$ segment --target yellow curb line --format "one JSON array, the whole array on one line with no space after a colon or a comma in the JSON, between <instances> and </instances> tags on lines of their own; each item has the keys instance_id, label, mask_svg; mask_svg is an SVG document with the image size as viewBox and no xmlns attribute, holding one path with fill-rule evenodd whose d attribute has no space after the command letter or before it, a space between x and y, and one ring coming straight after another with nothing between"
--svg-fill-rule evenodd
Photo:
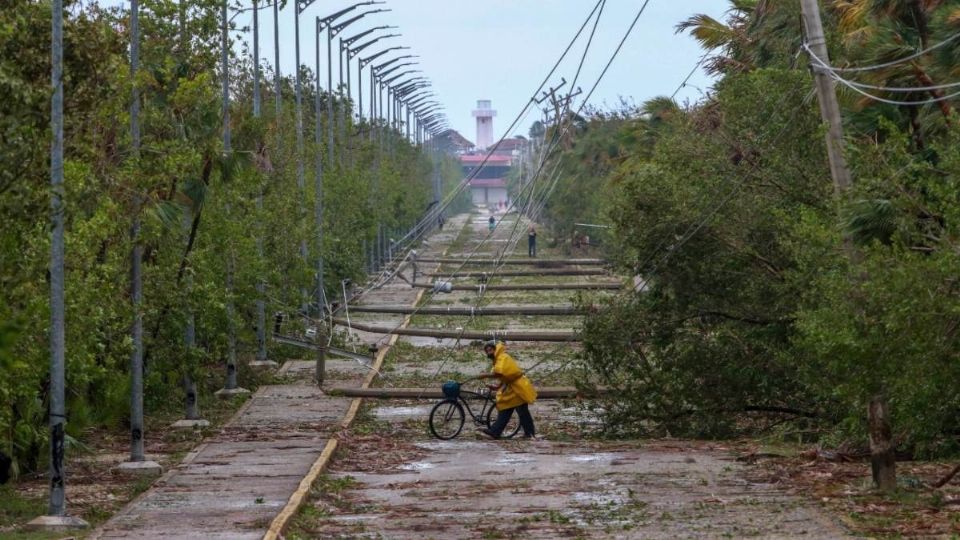
<instances>
[{"instance_id":1,"label":"yellow curb line","mask_svg":"<svg viewBox=\"0 0 960 540\"><path fill-rule=\"evenodd\" d=\"M338 445L338 439L332 438L328 442L321 454L314 463L305 478L301 480L297 490L293 493L283 509L272 522L262 540L279 540L290 521L305 500L311 486L328 465ZM360 388L368 388L381 368L387 353L401 336L393 333L385 347L378 352L373 366ZM355 398L351 404L341 423L341 428L346 429L352 424L358 412L363 398ZM417 294L412 304L414 306L418 305L427 290L422 288ZM403 320L400 327L406 327L414 314L408 314ZM448 245L442 255L449 251ZM470 223L468 219L464 227Z\"/></svg>"},{"instance_id":2,"label":"yellow curb line","mask_svg":"<svg viewBox=\"0 0 960 540\"><path fill-rule=\"evenodd\" d=\"M338 441L335 437L328 440L324 449L307 474L301 481L297 489L292 495L283 509L272 522L262 540L280 540L290 521L304 502L311 486L328 465L338 445ZM385 347L378 352L373 366L360 388L368 388L381 368L386 355L399 338L398 334L392 334ZM352 424L359 410L363 398L356 398L352 402L341 423L341 429L346 429ZM420 289L411 305L417 306L427 290ZM408 314L402 321L400 328L406 327L414 314ZM449 249L448 245L442 255L446 255ZM470 224L468 219L463 228Z\"/></svg>"},{"instance_id":3,"label":"yellow curb line","mask_svg":"<svg viewBox=\"0 0 960 540\"><path fill-rule=\"evenodd\" d=\"M311 486L328 465L338 445L338 441L335 437L330 439L308 473L301 481L297 489L292 495L283 509L272 522L262 540L279 540L295 514L305 501ZM373 366L360 388L368 388L381 368L386 355L399 338L398 334L392 334L385 347L378 352ZM363 398L356 398L352 402L341 423L341 428L346 429L352 424L358 412ZM412 305L416 306L420 301L426 289L418 291ZM412 317L412 313L405 317L400 326L406 328Z\"/></svg>"}]
</instances>

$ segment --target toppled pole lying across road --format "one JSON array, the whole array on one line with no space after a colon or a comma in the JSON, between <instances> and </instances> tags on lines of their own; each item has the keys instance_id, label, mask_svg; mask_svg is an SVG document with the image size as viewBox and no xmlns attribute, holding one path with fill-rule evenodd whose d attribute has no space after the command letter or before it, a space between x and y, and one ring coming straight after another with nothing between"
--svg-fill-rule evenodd
<instances>
[{"instance_id":1,"label":"toppled pole lying across road","mask_svg":"<svg viewBox=\"0 0 960 540\"><path fill-rule=\"evenodd\" d=\"M478 291L483 290L492 291L496 290L505 291L561 290L619 290L623 288L623 284L619 282L573 283L563 283L545 284L541 283L531 284L506 284L484 285L452 284L448 282L437 282L433 283L414 283L413 286L421 288L436 289L438 283L445 284L441 291L445 292L461 290L462 291Z\"/></svg>"},{"instance_id":2,"label":"toppled pole lying across road","mask_svg":"<svg viewBox=\"0 0 960 540\"><path fill-rule=\"evenodd\" d=\"M417 262L425 263L461 264L494 266L507 265L518 265L535 266L549 268L563 266L603 266L607 264L607 260L594 258L570 259L539 259L535 258L519 259L488 259L441 257L420 257Z\"/></svg>"},{"instance_id":3,"label":"toppled pole lying across road","mask_svg":"<svg viewBox=\"0 0 960 540\"><path fill-rule=\"evenodd\" d=\"M518 306L506 305L502 306L470 307L436 306L426 306L417 308L408 306L351 306L349 310L359 313L416 314L427 315L472 316L519 315L582 315L584 311L572 305L561 305L557 306L547 305L535 306L537 305Z\"/></svg>"},{"instance_id":4,"label":"toppled pole lying across road","mask_svg":"<svg viewBox=\"0 0 960 540\"><path fill-rule=\"evenodd\" d=\"M579 334L572 330L533 330L529 331L511 330L480 331L407 328L387 326L379 326L360 323L353 321L350 325L345 319L333 318L332 322L337 325L350 327L355 330L379 334L390 334L425 337L431 337L442 339L483 340L493 339L517 342L523 341L542 342L580 342Z\"/></svg>"},{"instance_id":5,"label":"toppled pole lying across road","mask_svg":"<svg viewBox=\"0 0 960 540\"><path fill-rule=\"evenodd\" d=\"M552 276L597 276L608 275L608 272L600 268L590 269L562 268L545 268L537 270L498 271L494 274L490 271L477 271L457 272L453 273L435 272L421 273L422 276L430 278L447 278L451 277L462 278L469 278L498 277Z\"/></svg>"}]
</instances>

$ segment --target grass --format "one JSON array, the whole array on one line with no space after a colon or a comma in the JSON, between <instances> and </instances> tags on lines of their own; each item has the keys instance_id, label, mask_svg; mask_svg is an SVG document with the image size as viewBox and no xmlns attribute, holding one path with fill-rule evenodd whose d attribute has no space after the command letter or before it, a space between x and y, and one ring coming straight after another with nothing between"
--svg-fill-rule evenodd
<instances>
[{"instance_id":1,"label":"grass","mask_svg":"<svg viewBox=\"0 0 960 540\"><path fill-rule=\"evenodd\" d=\"M0 528L4 528L28 521L46 512L47 498L43 495L32 496L17 493L12 485L0 486Z\"/></svg>"}]
</instances>

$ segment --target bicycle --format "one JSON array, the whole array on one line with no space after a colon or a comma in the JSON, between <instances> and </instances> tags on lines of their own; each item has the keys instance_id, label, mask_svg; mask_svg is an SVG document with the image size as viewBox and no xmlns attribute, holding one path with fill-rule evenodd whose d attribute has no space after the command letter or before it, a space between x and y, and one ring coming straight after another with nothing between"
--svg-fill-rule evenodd
<instances>
[{"instance_id":1,"label":"bicycle","mask_svg":"<svg viewBox=\"0 0 960 540\"><path fill-rule=\"evenodd\" d=\"M490 428L496 420L497 412L494 398L487 389L481 389L477 392L462 390L459 382L449 381L442 386L444 398L433 406L429 416L429 425L432 434L440 440L449 440L455 438L461 433L468 413L476 426ZM518 433L521 427L518 418L514 414L502 433L500 438L512 438ZM475 414L470 404L471 401L480 408L479 414Z\"/></svg>"}]
</instances>

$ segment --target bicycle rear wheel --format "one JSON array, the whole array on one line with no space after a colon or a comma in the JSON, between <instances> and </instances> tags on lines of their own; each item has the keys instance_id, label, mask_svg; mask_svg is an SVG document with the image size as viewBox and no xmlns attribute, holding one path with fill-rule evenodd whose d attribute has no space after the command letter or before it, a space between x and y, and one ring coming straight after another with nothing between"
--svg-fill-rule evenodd
<instances>
[{"instance_id":1,"label":"bicycle rear wheel","mask_svg":"<svg viewBox=\"0 0 960 540\"><path fill-rule=\"evenodd\" d=\"M501 434L501 438L511 439L518 433L521 428L519 420L519 415L514 411L509 420L505 428ZM488 409L486 415L485 422L488 428L492 427L496 420L498 412L495 405L491 404Z\"/></svg>"},{"instance_id":2,"label":"bicycle rear wheel","mask_svg":"<svg viewBox=\"0 0 960 540\"><path fill-rule=\"evenodd\" d=\"M429 426L432 434L439 439L444 440L453 439L459 435L465 422L465 414L462 405L455 401L451 400L444 400L437 403L430 412L429 421Z\"/></svg>"}]
</instances>

